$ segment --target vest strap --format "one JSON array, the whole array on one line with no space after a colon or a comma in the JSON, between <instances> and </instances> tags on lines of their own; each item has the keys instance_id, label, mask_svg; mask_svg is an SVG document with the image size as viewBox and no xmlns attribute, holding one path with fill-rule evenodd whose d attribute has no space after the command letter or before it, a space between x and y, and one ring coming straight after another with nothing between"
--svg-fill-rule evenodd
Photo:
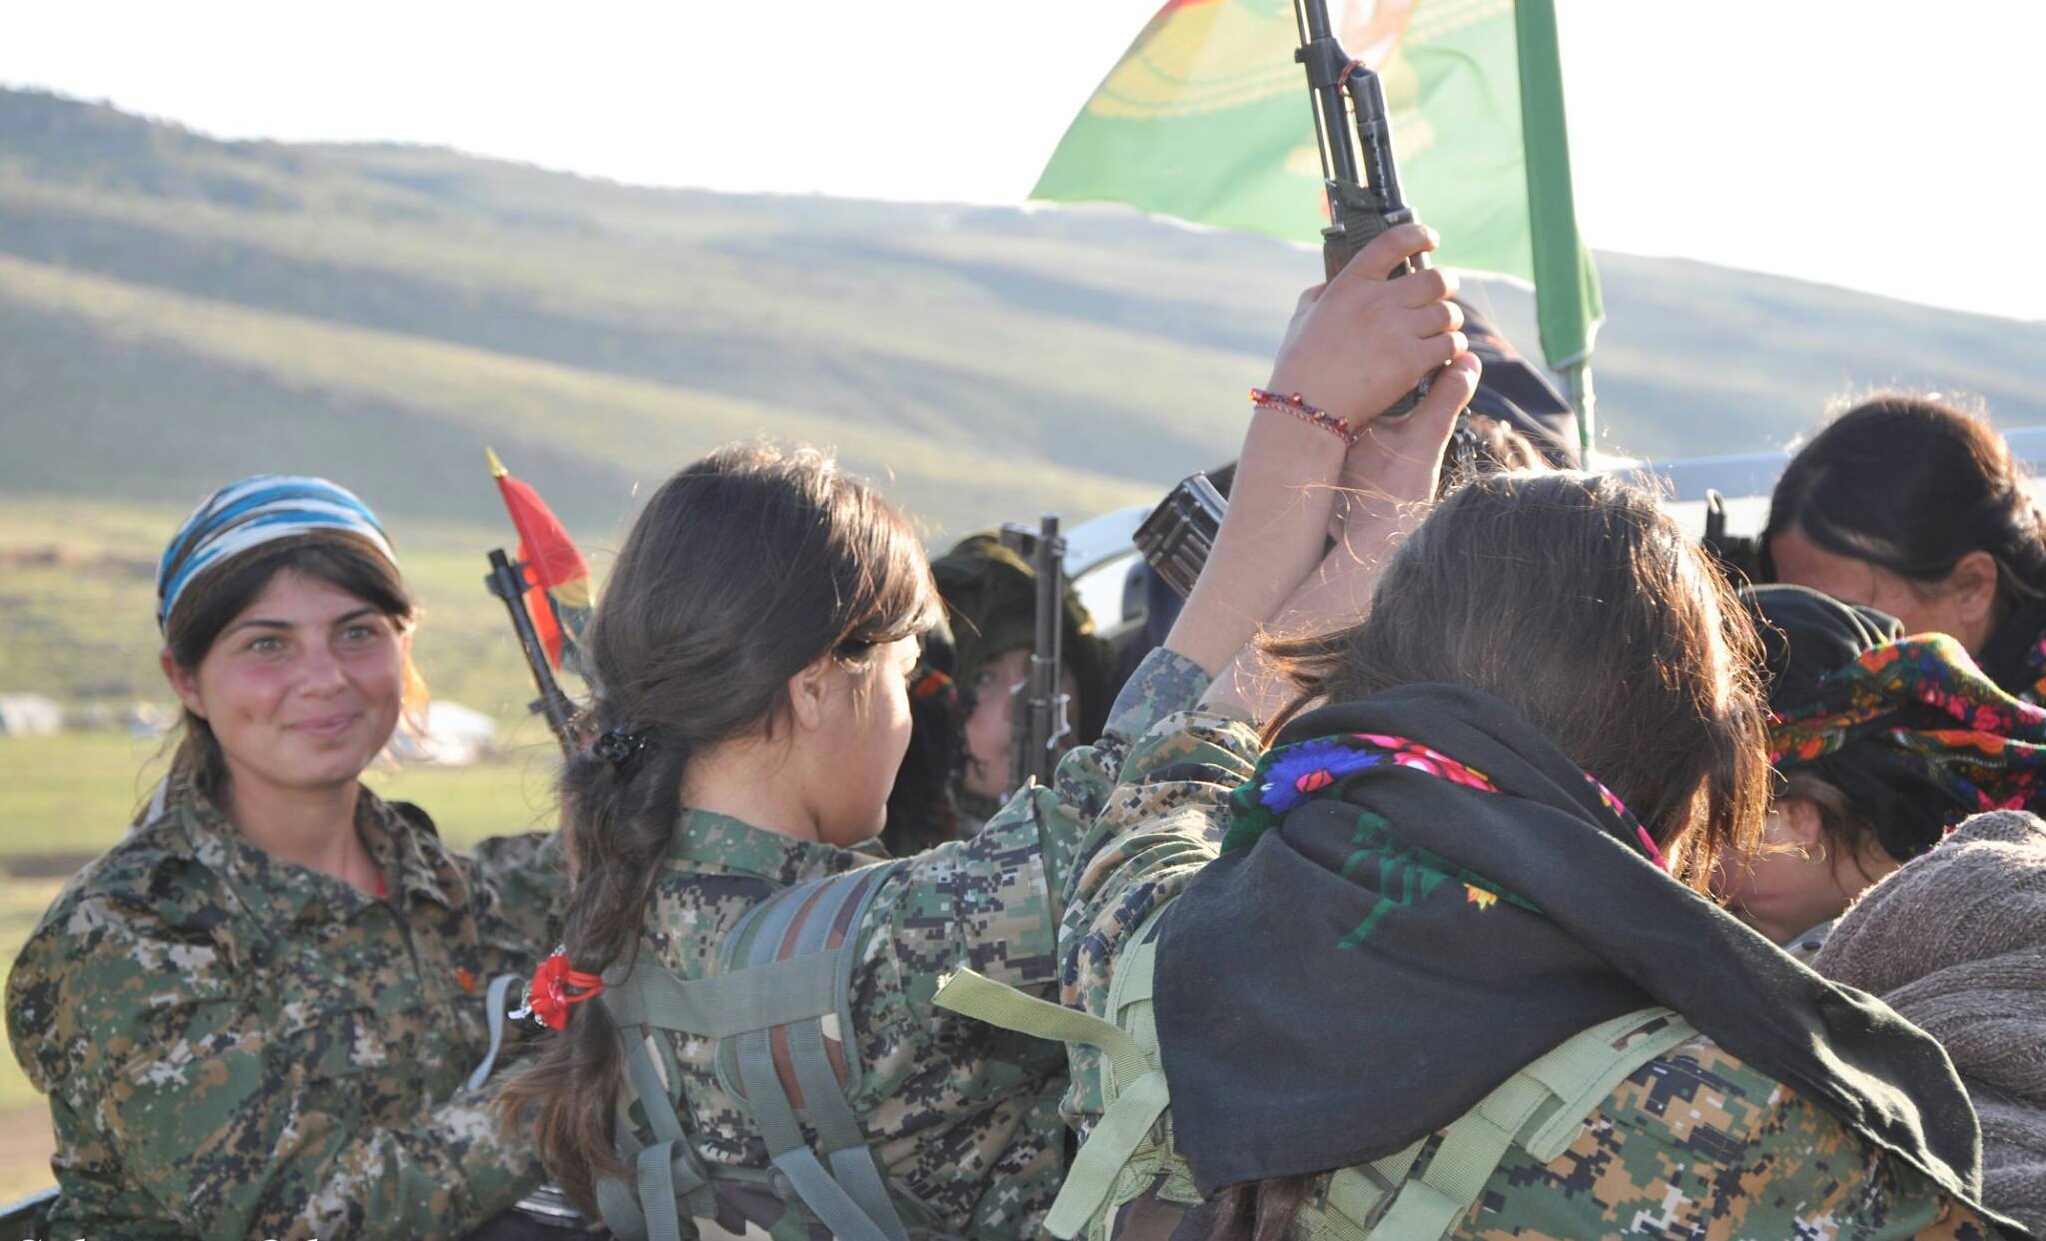
<instances>
[{"instance_id":1,"label":"vest strap","mask_svg":"<svg viewBox=\"0 0 2046 1241\"><path fill-rule=\"evenodd\" d=\"M747 912L723 943L715 978L683 980L643 950L633 968L608 971L601 999L623 1042L628 1073L656 1143L642 1150L627 1126L619 1126L619 1153L635 1166L634 1185L615 1179L598 1183L598 1197L607 1225L625 1241L682 1241L685 1203L701 1214L717 1209L708 1171L699 1164L678 1104L679 1084L665 1079L648 1044L647 1028L719 1040L721 1068L763 1137L781 1197L803 1206L841 1241L908 1241L908 1230L882 1165L864 1138L849 1092L857 1084L840 1080L839 1062L858 1072L855 1049L848 1043L836 1062L826 1044L826 1018L851 1038L851 989L863 919L888 870L879 865L811 881L775 893ZM816 1150L806 1139L806 1125L816 1133Z\"/></svg>"},{"instance_id":2,"label":"vest strap","mask_svg":"<svg viewBox=\"0 0 2046 1241\"><path fill-rule=\"evenodd\" d=\"M822 1016L835 1011L831 954L797 957L746 968L717 977L685 981L643 955L630 971L607 972L600 1000L619 1026L648 1026L710 1038L729 1038L748 1031Z\"/></svg>"},{"instance_id":3,"label":"vest strap","mask_svg":"<svg viewBox=\"0 0 2046 1241\"><path fill-rule=\"evenodd\" d=\"M509 988L523 980L517 974L504 974L493 979L486 990L485 1003L489 1045L486 1055L462 1086L462 1093L473 1093L482 1087L494 1066L502 1048L508 1016L507 1003Z\"/></svg>"},{"instance_id":4,"label":"vest strap","mask_svg":"<svg viewBox=\"0 0 2046 1241\"><path fill-rule=\"evenodd\" d=\"M1153 1069L1131 1081L1110 1104L1077 1154L1044 1224L1047 1232L1066 1241L1078 1235L1107 1202L1124 1167L1131 1163L1170 1102L1163 1069Z\"/></svg>"},{"instance_id":5,"label":"vest strap","mask_svg":"<svg viewBox=\"0 0 2046 1241\"><path fill-rule=\"evenodd\" d=\"M1373 1231L1388 1237L1427 1239L1445 1237L1467 1214L1516 1141L1545 1163L1559 1156L1580 1129L1584 1118L1614 1087L1648 1061L1695 1033L1679 1015L1663 1007L1631 1012L1578 1033L1510 1077L1443 1131L1442 1142L1424 1168L1406 1178ZM1557 1134L1566 1134L1562 1146L1550 1150ZM1530 1135L1544 1138L1542 1143L1529 1143Z\"/></svg>"},{"instance_id":6,"label":"vest strap","mask_svg":"<svg viewBox=\"0 0 2046 1241\"><path fill-rule=\"evenodd\" d=\"M1150 1071L1146 1055L1135 1040L1113 1023L1027 994L967 969L960 969L939 988L934 1002L940 1007L1005 1029L1063 1043L1083 1043L1099 1048L1109 1059L1119 1081L1134 1082Z\"/></svg>"}]
</instances>

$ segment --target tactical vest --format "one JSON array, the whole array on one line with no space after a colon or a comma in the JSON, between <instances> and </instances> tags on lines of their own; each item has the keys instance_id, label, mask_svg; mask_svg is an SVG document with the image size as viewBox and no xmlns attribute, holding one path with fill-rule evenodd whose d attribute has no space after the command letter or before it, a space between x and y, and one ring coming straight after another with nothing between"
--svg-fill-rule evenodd
<instances>
[{"instance_id":1,"label":"tactical vest","mask_svg":"<svg viewBox=\"0 0 2046 1241\"><path fill-rule=\"evenodd\" d=\"M1520 1149L1542 1165L1559 1158L1578 1136L1585 1118L1642 1065L1697 1035L1688 1021L1667 1008L1645 1008L1586 1029L1517 1072L1445 1129L1380 1160L1335 1170L1324 1192L1302 1201L1292 1235L1320 1241L1432 1241L1453 1232L1511 1150ZM1145 1195L1191 1208L1204 1201L1160 1121L1171 1099L1161 1062L1152 1002L1157 914L1130 941L1137 946L1119 962L1107 996L1108 1020L1066 1009L965 970L949 979L937 996L937 1005L1005 1028L1099 1050L1103 1114L1081 1147L1045 1225L1055 1237L1110 1241L1122 1209Z\"/></svg>"},{"instance_id":2,"label":"tactical vest","mask_svg":"<svg viewBox=\"0 0 2046 1241\"><path fill-rule=\"evenodd\" d=\"M800 1222L817 1224L842 1241L949 1241L930 1210L906 1187L891 1181L864 1137L851 1105L863 1079L851 995L860 925L892 864L877 864L783 889L749 910L719 946L716 976L685 981L659 963L645 944L630 967L607 972L601 1000L620 1036L629 1079L655 1141L646 1146L622 1123L613 1133L621 1161L634 1170L634 1184L610 1177L597 1185L604 1223L623 1241L681 1241L698 1236L719 1213L718 1187L776 1202ZM670 1040L640 1035L641 1026L717 1040L715 1071L720 1087L751 1119L766 1144L771 1166L763 1169L706 1163L695 1153Z\"/></svg>"}]
</instances>

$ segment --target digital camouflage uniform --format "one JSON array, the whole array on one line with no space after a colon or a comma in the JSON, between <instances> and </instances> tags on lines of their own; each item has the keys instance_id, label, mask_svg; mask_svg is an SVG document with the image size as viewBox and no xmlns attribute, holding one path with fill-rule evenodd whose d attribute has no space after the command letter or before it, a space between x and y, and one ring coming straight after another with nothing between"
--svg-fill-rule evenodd
<instances>
[{"instance_id":1,"label":"digital camouflage uniform","mask_svg":"<svg viewBox=\"0 0 2046 1241\"><path fill-rule=\"evenodd\" d=\"M78 874L44 916L8 978L7 1019L13 1050L32 1083L50 1096L60 1194L45 1235L69 1238L453 1238L465 1234L539 1184L542 1171L529 1151L504 1142L483 1098L454 1096L488 1051L483 990L500 973L529 974L556 938L564 885L552 836L533 834L488 840L469 856L446 847L417 808L383 802L363 789L356 822L390 896L368 896L338 879L277 860L246 842L208 800L187 795Z\"/></svg>"},{"instance_id":2,"label":"digital camouflage uniform","mask_svg":"<svg viewBox=\"0 0 2046 1241\"><path fill-rule=\"evenodd\" d=\"M1056 1107L1066 1080L1062 1046L1013 1034L935 1008L932 998L944 977L965 966L1043 998L1055 994L1058 906L1072 849L1114 782L1127 737L1142 734L1160 715L1135 697L1100 743L1069 754L1057 773L1058 795L1037 785L1019 795L972 838L942 845L910 858L882 863L878 851L844 849L757 829L725 816L685 811L649 912L648 940L660 962L685 980L715 976L719 946L746 912L775 891L826 875L879 864L889 868L855 936L857 954L851 992L860 1080L849 1102L887 1174L929 1206L942 1230L984 1241L1035 1237L1063 1178L1066 1133ZM704 1163L765 1169L770 1161L757 1128L717 1078L715 1040L660 1032L683 1079L683 1120ZM829 1234L788 1212L770 1192L714 1177L721 1225L734 1235L783 1241L819 1241ZM832 1026L826 1029L826 1047L837 1053Z\"/></svg>"},{"instance_id":3,"label":"digital camouflage uniform","mask_svg":"<svg viewBox=\"0 0 2046 1241\"><path fill-rule=\"evenodd\" d=\"M1921 1237L1975 1241L2000 1235L1974 1212L1798 1094L1700 1036L1651 1061L1613 1091L1562 1156L1543 1167L1515 1147L1451 1236L1469 1240L1570 1241L1600 1237L1802 1239ZM1120 770L1121 782L1078 851L1063 911L1061 997L1066 1005L1102 1016L1118 956L1151 914L1179 895L1204 864L1216 857L1225 827L1227 787L1249 779L1261 750L1251 728L1219 716L1193 713L1167 719L1134 744ZM1120 1215L1117 1234L1162 1241L1200 1241L1209 1227L1183 1164ZM1100 1053L1076 1045L1064 1110L1070 1123L1085 1134L1102 1112ZM1191 705L1203 682L1197 669L1169 653L1146 664L1153 701ZM1326 1173L1306 1188L1309 1204L1327 1191Z\"/></svg>"}]
</instances>

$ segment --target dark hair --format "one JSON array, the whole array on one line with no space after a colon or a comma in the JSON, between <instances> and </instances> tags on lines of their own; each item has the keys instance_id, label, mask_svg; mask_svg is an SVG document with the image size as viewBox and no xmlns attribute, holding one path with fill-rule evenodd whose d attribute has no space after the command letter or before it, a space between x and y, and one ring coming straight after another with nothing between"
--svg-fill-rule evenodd
<instances>
[{"instance_id":1,"label":"dark hair","mask_svg":"<svg viewBox=\"0 0 2046 1241\"><path fill-rule=\"evenodd\" d=\"M1858 811L1849 795L1838 786L1810 772L1792 772L1782 778L1774 796L1777 801L1796 799L1810 803L1817 813L1822 841L1829 858L1847 858L1866 884L1873 884L1881 876L1869 874L1863 863L1872 845L1886 856L1891 856L1887 847L1883 845L1872 822Z\"/></svg>"},{"instance_id":2,"label":"dark hair","mask_svg":"<svg viewBox=\"0 0 2046 1241\"><path fill-rule=\"evenodd\" d=\"M956 652L956 675L964 713L970 717L977 706L977 679L986 665L1010 652L1035 647L1037 587L1034 563L1001 543L997 532L982 532L968 536L931 564L947 612ZM1062 670L1074 676L1076 697L1071 714L1071 744L1092 744L1104 729L1113 694L1113 651L1098 633L1071 580L1065 583L1062 616Z\"/></svg>"},{"instance_id":3,"label":"dark hair","mask_svg":"<svg viewBox=\"0 0 2046 1241\"><path fill-rule=\"evenodd\" d=\"M769 733L789 708L789 679L828 654L853 667L866 667L876 648L927 629L941 614L925 557L908 523L871 488L815 449L732 445L677 473L654 494L618 554L587 633L585 654L596 690L594 730L631 729L643 737L642 749L623 766L587 751L569 760L560 779L563 836L572 878L563 946L575 970L596 973L632 959L681 807L680 790L692 760L725 740ZM583 1014L577 1006L567 1030L500 1095L501 1115L507 1124L529 1123L541 1159L573 1199L591 1208L598 1174L623 1171L611 1148L611 1123L623 1066L618 1034L608 1020Z\"/></svg>"},{"instance_id":4,"label":"dark hair","mask_svg":"<svg viewBox=\"0 0 2046 1241\"><path fill-rule=\"evenodd\" d=\"M1266 648L1303 694L1269 726L1268 739L1311 701L1350 701L1400 685L1439 682L1474 688L1498 698L1629 805L1670 859L1675 877L1702 891L1719 857L1752 850L1767 806L1770 784L1757 644L1747 612L1652 496L1617 479L1573 473L1495 473L1475 477L1445 499L1389 562L1364 622L1335 634L1268 642ZM1210 1241L1283 1241L1295 1218L1308 1178L1288 1177L1235 1184L1216 1197Z\"/></svg>"},{"instance_id":5,"label":"dark hair","mask_svg":"<svg viewBox=\"0 0 2046 1241\"><path fill-rule=\"evenodd\" d=\"M942 623L922 635L922 658L911 679L909 703L912 726L910 741L888 799L882 841L891 857L908 857L959 837L959 809L956 787L966 763L965 702L952 673L956 666L950 628Z\"/></svg>"},{"instance_id":6,"label":"dark hair","mask_svg":"<svg viewBox=\"0 0 2046 1241\"><path fill-rule=\"evenodd\" d=\"M415 605L396 566L364 540L343 531L323 530L265 543L209 569L184 590L165 624L165 644L173 663L188 672L196 671L225 627L250 606L277 574L287 570L329 585L357 597L405 626L415 617ZM221 803L228 792L228 770L219 744L208 722L185 708L170 772L172 783L183 783L210 800ZM423 705L424 684L407 660L405 695L408 709Z\"/></svg>"},{"instance_id":7,"label":"dark hair","mask_svg":"<svg viewBox=\"0 0 2046 1241\"><path fill-rule=\"evenodd\" d=\"M1977 549L1989 553L1999 566L2000 598L2046 595L2046 527L2026 488L2027 477L2003 438L1985 420L1931 398L1888 393L1859 404L1826 427L1796 454L1775 486L1759 552L1763 580L1778 580L1770 546L1775 537L1794 528L1826 552L1865 561L1916 582L1933 584L1949 576L1962 556Z\"/></svg>"},{"instance_id":8,"label":"dark hair","mask_svg":"<svg viewBox=\"0 0 2046 1241\"><path fill-rule=\"evenodd\" d=\"M1509 422L1479 414L1469 414L1470 431L1475 435L1478 469L1487 472L1516 471L1541 471L1553 468L1539 446L1523 431Z\"/></svg>"},{"instance_id":9,"label":"dark hair","mask_svg":"<svg viewBox=\"0 0 2046 1241\"><path fill-rule=\"evenodd\" d=\"M1614 479L1573 473L1504 473L1479 476L1450 495L1391 558L1364 622L1333 634L1270 643L1267 648L1303 693L1270 727L1273 733L1311 700L1350 701L1399 685L1438 682L1478 689L1499 699L1628 804L1670 858L1676 877L1701 891L1721 855L1751 848L1767 805L1766 705L1758 682L1759 648L1746 611L1652 495Z\"/></svg>"}]
</instances>

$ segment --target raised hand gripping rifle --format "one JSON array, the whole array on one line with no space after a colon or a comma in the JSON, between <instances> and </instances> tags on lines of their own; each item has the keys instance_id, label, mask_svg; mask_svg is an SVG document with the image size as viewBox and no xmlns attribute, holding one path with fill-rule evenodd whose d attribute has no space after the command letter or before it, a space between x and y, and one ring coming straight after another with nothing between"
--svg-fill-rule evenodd
<instances>
[{"instance_id":1,"label":"raised hand gripping rifle","mask_svg":"<svg viewBox=\"0 0 2046 1241\"><path fill-rule=\"evenodd\" d=\"M1069 698L1063 691L1064 567L1065 544L1058 514L1043 514L1038 531L1018 524L1005 524L1001 531L1001 543L1032 562L1036 583L1035 636L1028 676L1011 691L1022 700L1012 705L1012 744L1010 770L1011 794L1033 778L1048 787L1057 764L1061 742L1070 730L1068 722Z\"/></svg>"},{"instance_id":2,"label":"raised hand gripping rifle","mask_svg":"<svg viewBox=\"0 0 2046 1241\"><path fill-rule=\"evenodd\" d=\"M1301 41L1294 58L1305 67L1323 172L1329 224L1322 230L1325 278L1332 279L1374 239L1392 227L1415 219L1401 192L1383 87L1378 75L1346 52L1332 33L1326 0L1294 0ZM1226 507L1225 497L1199 473L1183 481L1140 526L1134 541L1151 567L1182 597L1188 596L1212 546ZM1442 477L1442 490L1474 471L1479 443L1464 414L1459 414ZM1397 417L1411 412L1428 389L1426 377L1380 416ZM1387 274L1393 279L1428 268L1426 255L1415 255Z\"/></svg>"},{"instance_id":3,"label":"raised hand gripping rifle","mask_svg":"<svg viewBox=\"0 0 2046 1241\"><path fill-rule=\"evenodd\" d=\"M1401 194L1383 88L1378 74L1347 54L1331 31L1326 0L1294 0L1302 44L1294 58L1304 66L1311 94L1330 222L1323 230L1325 277L1332 280L1371 241L1392 227L1415 219ZM1411 412L1428 387L1426 378L1383 413L1395 417ZM1426 255L1417 255L1400 263L1388 276L1397 277L1427 268Z\"/></svg>"}]
</instances>

